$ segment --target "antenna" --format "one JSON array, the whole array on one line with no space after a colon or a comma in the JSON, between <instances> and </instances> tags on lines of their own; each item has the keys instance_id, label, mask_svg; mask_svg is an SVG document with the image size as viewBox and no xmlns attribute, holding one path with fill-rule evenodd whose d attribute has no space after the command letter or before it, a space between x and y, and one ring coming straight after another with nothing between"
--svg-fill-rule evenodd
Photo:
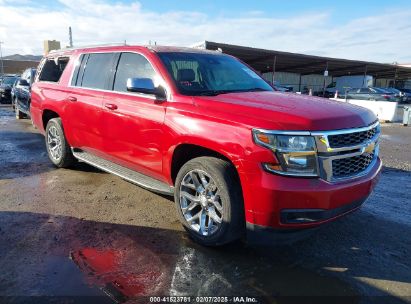
<instances>
[{"instance_id":1,"label":"antenna","mask_svg":"<svg viewBox=\"0 0 411 304\"><path fill-rule=\"evenodd\" d=\"M73 46L72 30L71 26L69 26L69 27L69 47L72 48Z\"/></svg>"}]
</instances>

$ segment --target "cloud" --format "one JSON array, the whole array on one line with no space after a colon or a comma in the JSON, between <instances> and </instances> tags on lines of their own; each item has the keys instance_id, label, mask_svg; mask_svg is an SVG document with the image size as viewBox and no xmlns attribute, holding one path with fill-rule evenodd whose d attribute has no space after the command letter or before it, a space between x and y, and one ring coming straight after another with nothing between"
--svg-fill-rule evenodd
<instances>
[{"instance_id":1,"label":"cloud","mask_svg":"<svg viewBox=\"0 0 411 304\"><path fill-rule=\"evenodd\" d=\"M330 12L310 12L286 18L273 18L260 11L253 11L234 17L209 16L201 12L173 11L162 13L146 10L139 2L127 3L118 2L112 3L99 0L60 0L58 4L51 7L39 6L28 0L20 0L18 6L8 1L0 0L0 40L4 41L4 54L27 53L42 54L42 40L49 39L61 40L63 46L68 44L68 27L72 26L75 45L85 45L127 41L128 43L145 44L151 41L167 45L190 45L198 41L207 40L301 53L384 62L402 61L411 62L410 50L411 42L407 37L411 37L411 11L387 11L375 16L354 19L343 24L336 24Z\"/></svg>"}]
</instances>

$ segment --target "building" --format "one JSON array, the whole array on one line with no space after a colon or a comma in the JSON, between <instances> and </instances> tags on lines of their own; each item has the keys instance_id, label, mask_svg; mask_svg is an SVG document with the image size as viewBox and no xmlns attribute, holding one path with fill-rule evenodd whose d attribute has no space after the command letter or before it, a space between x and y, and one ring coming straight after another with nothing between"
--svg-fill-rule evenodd
<instances>
[{"instance_id":1,"label":"building","mask_svg":"<svg viewBox=\"0 0 411 304\"><path fill-rule=\"evenodd\" d=\"M232 55L240 59L261 73L264 78L270 82L278 82L283 85L292 86L294 91L300 91L305 87L311 89L315 92L320 92L333 82L335 77L357 75L364 75L364 78L368 75L373 77L373 85L384 87L388 86L403 87L408 87L411 77L411 66L405 65L372 62L325 57L263 49L221 43L208 41L204 41L192 46L194 47L212 50L220 50L224 53Z\"/></svg>"},{"instance_id":2,"label":"building","mask_svg":"<svg viewBox=\"0 0 411 304\"><path fill-rule=\"evenodd\" d=\"M37 68L39 61L23 60L17 60L3 59L3 63L4 73L7 74L21 74L25 69L30 68Z\"/></svg>"},{"instance_id":3,"label":"building","mask_svg":"<svg viewBox=\"0 0 411 304\"><path fill-rule=\"evenodd\" d=\"M47 55L50 51L55 50L57 50L61 48L61 46L60 41L52 40L45 40L44 43L44 54Z\"/></svg>"}]
</instances>

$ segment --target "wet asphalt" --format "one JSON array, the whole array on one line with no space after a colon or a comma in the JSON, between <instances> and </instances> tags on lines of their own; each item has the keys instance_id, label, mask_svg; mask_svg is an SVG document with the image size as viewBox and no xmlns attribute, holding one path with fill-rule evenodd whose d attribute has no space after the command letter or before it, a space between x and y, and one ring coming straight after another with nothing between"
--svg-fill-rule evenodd
<instances>
[{"instance_id":1,"label":"wet asphalt","mask_svg":"<svg viewBox=\"0 0 411 304\"><path fill-rule=\"evenodd\" d=\"M183 231L179 223L171 200L140 188L110 174L102 172L80 162L72 169L57 169L51 165L46 154L44 139L32 126L29 120L16 121L10 106L0 106L0 303L149 303L147 296L226 296L257 296L260 302L269 303L411 303L411 127L404 127L399 124L387 124L382 127L381 153L384 164L383 173L374 193L360 210L324 227L310 237L294 245L263 248L249 246L241 242L220 248L204 248L192 242Z\"/></svg>"}]
</instances>

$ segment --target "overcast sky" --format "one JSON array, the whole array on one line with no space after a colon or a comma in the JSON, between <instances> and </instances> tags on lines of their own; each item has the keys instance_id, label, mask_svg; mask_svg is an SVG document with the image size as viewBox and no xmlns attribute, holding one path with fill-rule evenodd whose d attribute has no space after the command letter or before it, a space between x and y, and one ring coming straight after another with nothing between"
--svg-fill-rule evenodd
<instances>
[{"instance_id":1,"label":"overcast sky","mask_svg":"<svg viewBox=\"0 0 411 304\"><path fill-rule=\"evenodd\" d=\"M150 40L165 45L180 45L187 46L205 40L294 52L343 58L385 62L411 63L411 1L368 1L363 0L329 1L324 0L312 1L283 0L279 1L262 0L246 1L221 1L215 0L205 1L183 0L154 1L146 0L139 1L85 0L37 1L25 0L0 0L0 41L5 42L2 46L3 55L19 54L43 54L42 44L45 39L61 40L63 46L68 45L68 27L72 26L75 46L126 41L131 44L147 44Z\"/></svg>"}]
</instances>

